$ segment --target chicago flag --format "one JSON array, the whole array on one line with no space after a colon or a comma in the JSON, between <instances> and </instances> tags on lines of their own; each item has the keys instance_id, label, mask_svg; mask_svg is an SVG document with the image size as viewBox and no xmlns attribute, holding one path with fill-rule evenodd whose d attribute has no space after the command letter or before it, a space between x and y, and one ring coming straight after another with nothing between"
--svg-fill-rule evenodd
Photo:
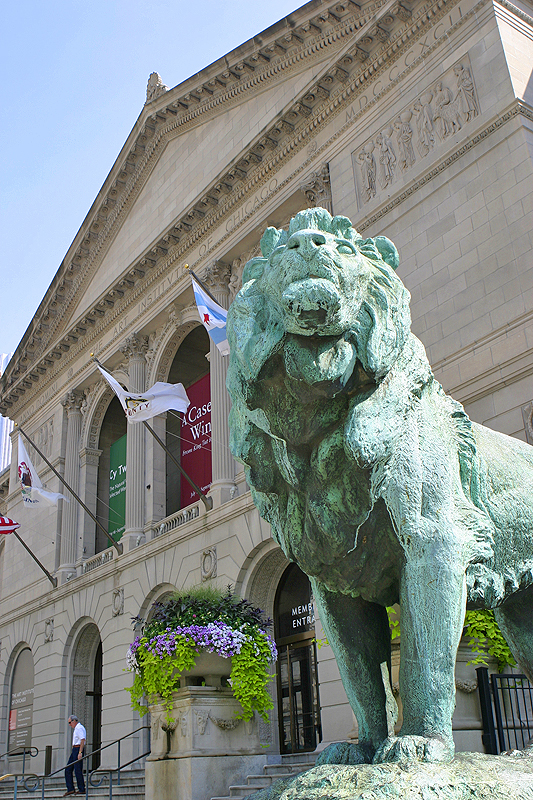
<instances>
[{"instance_id":1,"label":"chicago flag","mask_svg":"<svg viewBox=\"0 0 533 800\"><path fill-rule=\"evenodd\" d=\"M227 338L226 327L227 310L222 307L213 300L191 276L192 284L196 302L200 318L209 335L222 355L229 355L230 352Z\"/></svg>"}]
</instances>

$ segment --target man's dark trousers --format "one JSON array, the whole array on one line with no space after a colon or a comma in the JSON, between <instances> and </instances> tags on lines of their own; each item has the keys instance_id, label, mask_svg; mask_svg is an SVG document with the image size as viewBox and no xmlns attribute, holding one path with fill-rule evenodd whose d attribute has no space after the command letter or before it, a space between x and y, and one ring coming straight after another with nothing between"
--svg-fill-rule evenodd
<instances>
[{"instance_id":1,"label":"man's dark trousers","mask_svg":"<svg viewBox=\"0 0 533 800\"><path fill-rule=\"evenodd\" d=\"M68 765L65 770L65 776L67 791L74 792L73 772L75 771L78 788L79 792L85 793L85 784L84 784L82 760L78 760L79 748L79 744L73 747L72 752L68 761Z\"/></svg>"}]
</instances>

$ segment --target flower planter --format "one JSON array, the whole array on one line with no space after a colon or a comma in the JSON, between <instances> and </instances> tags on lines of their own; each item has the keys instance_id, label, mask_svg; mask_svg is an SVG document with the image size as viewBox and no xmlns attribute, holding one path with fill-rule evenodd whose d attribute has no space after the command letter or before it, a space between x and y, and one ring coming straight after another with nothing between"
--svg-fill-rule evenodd
<instances>
[{"instance_id":1,"label":"flower planter","mask_svg":"<svg viewBox=\"0 0 533 800\"><path fill-rule=\"evenodd\" d=\"M203 685L213 687L220 687L224 681L222 679L229 679L232 666L232 662L231 658L225 658L215 653L204 651L199 652L196 658L196 662L193 668L183 673L180 677L180 687Z\"/></svg>"}]
</instances>

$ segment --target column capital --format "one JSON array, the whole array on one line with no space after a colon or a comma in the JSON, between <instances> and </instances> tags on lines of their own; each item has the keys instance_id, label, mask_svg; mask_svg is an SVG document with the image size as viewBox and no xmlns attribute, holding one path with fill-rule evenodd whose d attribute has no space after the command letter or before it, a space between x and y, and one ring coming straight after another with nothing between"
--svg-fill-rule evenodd
<instances>
[{"instance_id":1,"label":"column capital","mask_svg":"<svg viewBox=\"0 0 533 800\"><path fill-rule=\"evenodd\" d=\"M148 336L142 335L134 334L125 340L124 344L120 347L120 351L124 354L129 361L136 360L144 361L149 345L149 341Z\"/></svg>"},{"instance_id":2,"label":"column capital","mask_svg":"<svg viewBox=\"0 0 533 800\"><path fill-rule=\"evenodd\" d=\"M213 291L216 293L229 293L229 282L231 273L231 269L230 265L226 264L222 261L215 261L207 266L204 279L208 286L212 287Z\"/></svg>"},{"instance_id":3,"label":"column capital","mask_svg":"<svg viewBox=\"0 0 533 800\"><path fill-rule=\"evenodd\" d=\"M311 174L306 182L300 185L300 189L305 195L311 207L323 207L333 215L332 204L332 198L329 167L329 163L325 163L318 171Z\"/></svg>"},{"instance_id":4,"label":"column capital","mask_svg":"<svg viewBox=\"0 0 533 800\"><path fill-rule=\"evenodd\" d=\"M73 390L68 392L66 396L61 400L61 403L69 415L74 412L77 412L81 413L82 406L84 402L85 398L84 394L81 392Z\"/></svg>"}]
</instances>

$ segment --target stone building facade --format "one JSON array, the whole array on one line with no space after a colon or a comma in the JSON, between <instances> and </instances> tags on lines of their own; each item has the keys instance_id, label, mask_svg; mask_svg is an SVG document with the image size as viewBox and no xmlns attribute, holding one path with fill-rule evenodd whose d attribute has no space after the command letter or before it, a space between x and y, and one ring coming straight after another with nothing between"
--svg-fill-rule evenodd
<instances>
[{"instance_id":1,"label":"stone building facade","mask_svg":"<svg viewBox=\"0 0 533 800\"><path fill-rule=\"evenodd\" d=\"M60 766L68 751L66 718L72 711L86 722L92 747L132 731L140 725L126 694L125 652L132 637L131 617L146 615L152 602L176 588L212 581L222 587L229 583L274 618L283 604L299 608L309 603L304 583L287 580L288 563L255 510L241 468L228 449L226 361L210 343L198 317L186 263L203 279L221 304L228 306L240 285L243 266L258 250L259 239L267 225L284 226L298 210L315 205L349 217L362 234L386 234L400 249L400 274L412 294L413 329L425 345L436 376L476 421L533 443L533 239L532 214L533 160L533 7L528 0L314 0L173 89L151 75L145 106L88 213L1 380L0 412L18 423L106 526L113 493L109 481L114 444L127 433L125 499L121 555L102 537L91 518L74 502L37 513L23 506L17 472L17 434L13 434L12 467L0 476L0 511L21 522L21 534L59 583L55 589L12 536L0 543L0 670L1 680L0 751L29 740L44 754L45 744L54 745L54 766ZM212 511L187 494L162 450L142 426L129 426L90 357L91 352L131 391L143 391L157 380L200 386L211 405L211 456L206 426L199 447L211 462ZM353 719L328 646L318 649L317 681L310 624L303 624L300 640L287 637L286 656L303 681L293 704L310 715L309 730L293 741L287 733L286 707L291 704L281 675L272 724L260 729L271 755L314 747L353 735ZM467 679L458 681L462 717L457 726L457 745L481 750L475 693ZM155 431L178 451L181 423L169 413L153 420ZM42 459L30 448L38 474L52 491L61 485ZM143 732L126 741L124 759L147 749Z\"/></svg>"}]
</instances>

